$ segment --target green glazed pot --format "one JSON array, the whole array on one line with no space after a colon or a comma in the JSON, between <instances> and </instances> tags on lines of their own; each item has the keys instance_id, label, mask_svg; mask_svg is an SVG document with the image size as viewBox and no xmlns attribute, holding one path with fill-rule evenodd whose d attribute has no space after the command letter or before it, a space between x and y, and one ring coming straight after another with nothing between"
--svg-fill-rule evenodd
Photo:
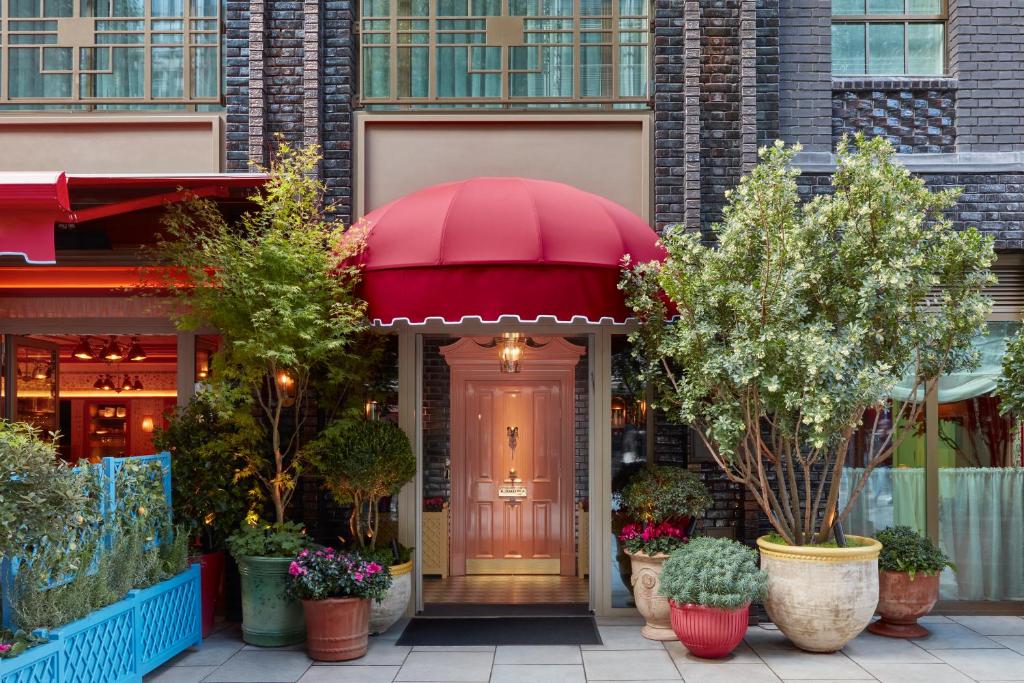
<instances>
[{"instance_id":1,"label":"green glazed pot","mask_svg":"<svg viewBox=\"0 0 1024 683\"><path fill-rule=\"evenodd\" d=\"M306 641L306 628L301 602L286 595L285 591L288 580L288 568L293 558L243 556L237 559L241 581L243 623L242 628L243 639L246 643L258 646L273 647L297 644Z\"/></svg>"}]
</instances>

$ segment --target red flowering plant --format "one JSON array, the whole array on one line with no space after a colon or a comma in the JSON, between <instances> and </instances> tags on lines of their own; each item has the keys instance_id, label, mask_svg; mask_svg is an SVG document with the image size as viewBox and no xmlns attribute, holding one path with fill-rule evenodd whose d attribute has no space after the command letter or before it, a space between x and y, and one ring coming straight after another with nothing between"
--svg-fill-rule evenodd
<instances>
[{"instance_id":1,"label":"red flowering plant","mask_svg":"<svg viewBox=\"0 0 1024 683\"><path fill-rule=\"evenodd\" d=\"M423 510L426 512L441 512L445 503L448 501L444 496L437 496L423 499Z\"/></svg>"},{"instance_id":2,"label":"red flowering plant","mask_svg":"<svg viewBox=\"0 0 1024 683\"><path fill-rule=\"evenodd\" d=\"M382 600L392 582L389 568L355 553L338 552L331 548L317 550L303 549L289 566L290 581L288 589L291 596L301 600L320 600L349 597Z\"/></svg>"},{"instance_id":3,"label":"red flowering plant","mask_svg":"<svg viewBox=\"0 0 1024 683\"><path fill-rule=\"evenodd\" d=\"M648 555L669 554L687 541L694 521L712 502L707 490L696 475L683 468L659 465L648 465L634 474L622 492L622 501L628 521L619 536L621 546L630 553L641 552Z\"/></svg>"}]
</instances>

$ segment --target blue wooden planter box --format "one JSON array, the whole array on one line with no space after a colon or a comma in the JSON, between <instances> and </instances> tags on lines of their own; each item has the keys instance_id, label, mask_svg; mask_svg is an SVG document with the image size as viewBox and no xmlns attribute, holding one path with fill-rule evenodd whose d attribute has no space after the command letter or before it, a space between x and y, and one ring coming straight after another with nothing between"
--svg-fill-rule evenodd
<instances>
[{"instance_id":1,"label":"blue wooden planter box","mask_svg":"<svg viewBox=\"0 0 1024 683\"><path fill-rule=\"evenodd\" d=\"M0 660L0 683L107 683L140 682L144 676L190 646L201 643L200 567L195 565L175 577L145 589L131 591L124 599L94 612L86 617L45 634L50 640L12 659Z\"/></svg>"}]
</instances>

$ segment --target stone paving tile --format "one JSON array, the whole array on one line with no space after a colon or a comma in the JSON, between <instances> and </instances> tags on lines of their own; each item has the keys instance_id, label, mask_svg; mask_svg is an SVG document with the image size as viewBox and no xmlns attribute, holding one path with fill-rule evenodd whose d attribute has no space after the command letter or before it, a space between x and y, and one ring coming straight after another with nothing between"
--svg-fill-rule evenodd
<instances>
[{"instance_id":1,"label":"stone paving tile","mask_svg":"<svg viewBox=\"0 0 1024 683\"><path fill-rule=\"evenodd\" d=\"M846 645L841 651L856 662L862 665L867 662L911 663L939 663L939 660L912 641L878 636L865 632Z\"/></svg>"},{"instance_id":2,"label":"stone paving tile","mask_svg":"<svg viewBox=\"0 0 1024 683\"><path fill-rule=\"evenodd\" d=\"M491 674L490 683L522 683L526 681L533 683L586 683L583 666L579 664L573 665L513 665L495 664Z\"/></svg>"},{"instance_id":3,"label":"stone paving tile","mask_svg":"<svg viewBox=\"0 0 1024 683\"><path fill-rule=\"evenodd\" d=\"M413 652L485 652L493 654L495 650L495 646L491 645L455 645L451 646L413 646Z\"/></svg>"},{"instance_id":4,"label":"stone paving tile","mask_svg":"<svg viewBox=\"0 0 1024 683\"><path fill-rule=\"evenodd\" d=\"M299 683L392 683L401 667L395 666L349 666L345 667L323 666L313 666L299 679Z\"/></svg>"},{"instance_id":5,"label":"stone paving tile","mask_svg":"<svg viewBox=\"0 0 1024 683\"><path fill-rule=\"evenodd\" d=\"M343 662L331 662L317 663L317 665L338 666L393 665L401 666L412 648L408 646L396 646L393 641L384 641L371 639L369 643L367 653L364 657L354 660Z\"/></svg>"},{"instance_id":6,"label":"stone paving tile","mask_svg":"<svg viewBox=\"0 0 1024 683\"><path fill-rule=\"evenodd\" d=\"M877 679L883 683L972 683L971 679L947 664L936 659L936 663L907 663L878 661L862 663L863 667Z\"/></svg>"},{"instance_id":7,"label":"stone paving tile","mask_svg":"<svg viewBox=\"0 0 1024 683\"><path fill-rule=\"evenodd\" d=\"M930 623L925 627L930 631L930 635L924 638L911 640L916 644L930 651L940 649L987 649L999 647L996 642L974 631L956 623Z\"/></svg>"},{"instance_id":8,"label":"stone paving tile","mask_svg":"<svg viewBox=\"0 0 1024 683\"><path fill-rule=\"evenodd\" d=\"M243 643L239 640L214 636L203 641L202 645L197 648L190 648L173 660L174 665L189 666L220 666L242 649Z\"/></svg>"},{"instance_id":9,"label":"stone paving tile","mask_svg":"<svg viewBox=\"0 0 1024 683\"><path fill-rule=\"evenodd\" d=\"M574 645L540 646L497 646L494 661L495 665L514 664L550 664L555 665L582 664L582 658L580 648Z\"/></svg>"},{"instance_id":10,"label":"stone paving tile","mask_svg":"<svg viewBox=\"0 0 1024 683\"><path fill-rule=\"evenodd\" d=\"M493 661L493 652L452 651L414 651L409 654L396 679L397 681L436 682L452 683L465 682L485 682L489 680Z\"/></svg>"},{"instance_id":11,"label":"stone paving tile","mask_svg":"<svg viewBox=\"0 0 1024 683\"><path fill-rule=\"evenodd\" d=\"M660 650L640 651L583 651L583 657L587 681L648 681L652 679L681 680L678 672L667 652L662 647Z\"/></svg>"},{"instance_id":12,"label":"stone paving tile","mask_svg":"<svg viewBox=\"0 0 1024 683\"><path fill-rule=\"evenodd\" d=\"M716 666L728 663L762 663L762 661L747 644L741 642L731 654L724 658L716 660L710 660L698 657L690 653L679 641L665 643L665 648L675 663L679 667L686 664L693 664L711 666Z\"/></svg>"},{"instance_id":13,"label":"stone paving tile","mask_svg":"<svg viewBox=\"0 0 1024 683\"><path fill-rule=\"evenodd\" d=\"M985 636L1024 636L1024 618L1013 616L954 616L952 620Z\"/></svg>"},{"instance_id":14,"label":"stone paving tile","mask_svg":"<svg viewBox=\"0 0 1024 683\"><path fill-rule=\"evenodd\" d=\"M638 626L599 626L598 630L602 639L603 645L582 645L580 649L584 651L595 650L664 650L662 642L649 640L641 635Z\"/></svg>"},{"instance_id":15,"label":"stone paving tile","mask_svg":"<svg viewBox=\"0 0 1024 683\"><path fill-rule=\"evenodd\" d=\"M686 683L777 683L781 680L767 665L762 662L753 663L717 662L710 660L703 660L693 663L681 662L677 659L676 664L679 671Z\"/></svg>"},{"instance_id":16,"label":"stone paving tile","mask_svg":"<svg viewBox=\"0 0 1024 683\"><path fill-rule=\"evenodd\" d=\"M991 639L1003 646L1022 654L1024 654L1024 636L991 636Z\"/></svg>"},{"instance_id":17,"label":"stone paving tile","mask_svg":"<svg viewBox=\"0 0 1024 683\"><path fill-rule=\"evenodd\" d=\"M796 647L788 640L782 632L774 628L766 628L762 626L754 626L748 628L744 641L748 645L758 654L762 654L767 651L777 651L781 650L790 651L798 651Z\"/></svg>"},{"instance_id":18,"label":"stone paving tile","mask_svg":"<svg viewBox=\"0 0 1024 683\"><path fill-rule=\"evenodd\" d=\"M205 680L212 683L295 683L306 671L312 663L305 653L288 651L271 651L263 652L243 649L209 675Z\"/></svg>"},{"instance_id":19,"label":"stone paving tile","mask_svg":"<svg viewBox=\"0 0 1024 683\"><path fill-rule=\"evenodd\" d=\"M1024 681L1024 655L1007 649L977 650L936 650L932 651L938 658L947 663L957 670L978 681Z\"/></svg>"},{"instance_id":20,"label":"stone paving tile","mask_svg":"<svg viewBox=\"0 0 1024 683\"><path fill-rule=\"evenodd\" d=\"M826 679L849 680L865 679L872 677L853 661L841 653L823 654L809 653L796 650L791 651L775 650L763 650L758 653L768 666L782 679Z\"/></svg>"},{"instance_id":21,"label":"stone paving tile","mask_svg":"<svg viewBox=\"0 0 1024 683\"><path fill-rule=\"evenodd\" d=\"M216 669L216 666L182 666L170 666L164 667L158 670L151 676L146 677L147 683L199 683Z\"/></svg>"}]
</instances>

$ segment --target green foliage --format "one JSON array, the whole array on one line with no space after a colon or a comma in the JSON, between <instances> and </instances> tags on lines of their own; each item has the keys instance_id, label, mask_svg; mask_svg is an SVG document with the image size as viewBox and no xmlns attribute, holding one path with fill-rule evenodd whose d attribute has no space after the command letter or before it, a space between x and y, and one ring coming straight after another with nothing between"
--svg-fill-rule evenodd
<instances>
[{"instance_id":1,"label":"green foliage","mask_svg":"<svg viewBox=\"0 0 1024 683\"><path fill-rule=\"evenodd\" d=\"M334 385L351 380L350 372L361 364L351 355L353 343L366 328L365 303L354 294L359 272L350 260L363 246L361 231L347 231L330 216L333 207L324 205L325 188L315 172L320 158L315 147L294 149L281 141L264 188L251 197L257 208L229 224L212 201L202 199L171 205L164 220L166 231L155 250L158 260L173 267L167 285L181 300L179 327L189 330L211 325L222 335L223 343L213 360L213 389L226 405L239 405L238 413L248 413L255 404L267 430L264 448L244 451L248 463L242 474L256 477L273 503L276 523L280 523L304 464L301 440L313 409L307 395L315 378ZM181 287L182 277L192 286Z\"/></svg>"},{"instance_id":2,"label":"green foliage","mask_svg":"<svg viewBox=\"0 0 1024 683\"><path fill-rule=\"evenodd\" d=\"M798 148L786 148L781 142L762 150L760 163L728 195L715 246L705 245L697 233L671 227L662 238L668 254L664 263L627 264L621 287L641 324L630 337L646 378L655 384L657 404L678 422L693 425L728 479L746 486L782 537L797 545L827 540L833 521L845 518L873 467L886 460L916 424L923 404L923 386L928 379L974 366L978 358L971 339L982 330L991 305L982 289L992 283L993 244L974 228L957 231L943 213L955 204L958 191L933 192L893 159L893 149L885 139L859 136L838 144L832 193L800 202L792 159ZM868 433L865 442L874 444L861 480L855 483L847 507L836 516L841 466L855 429L874 430L878 425L862 424L866 409L885 406L894 386L907 374L913 378L912 400L893 407L892 424L904 427L893 435ZM830 474L811 486L809 472L819 467ZM666 297L679 317L668 316Z\"/></svg>"},{"instance_id":3,"label":"green foliage","mask_svg":"<svg viewBox=\"0 0 1024 683\"><path fill-rule=\"evenodd\" d=\"M235 558L248 556L263 557L295 557L308 543L308 539L301 524L289 522L269 524L254 520L249 520L227 539L227 545L230 552Z\"/></svg>"},{"instance_id":4,"label":"green foliage","mask_svg":"<svg viewBox=\"0 0 1024 683\"><path fill-rule=\"evenodd\" d=\"M15 657L22 653L29 648L47 641L23 630L13 631L9 629L2 629L0 632L0 659Z\"/></svg>"},{"instance_id":5,"label":"green foliage","mask_svg":"<svg viewBox=\"0 0 1024 683\"><path fill-rule=\"evenodd\" d=\"M651 465L638 470L623 489L622 502L629 517L637 521L656 524L683 517L697 517L711 505L712 501L704 485L696 475L684 468L658 465Z\"/></svg>"},{"instance_id":6,"label":"green foliage","mask_svg":"<svg viewBox=\"0 0 1024 683\"><path fill-rule=\"evenodd\" d=\"M879 568L887 571L906 572L912 581L917 573L933 575L948 567L956 569L948 556L929 539L907 526L886 527L878 533L876 538L883 546L879 556Z\"/></svg>"},{"instance_id":7,"label":"green foliage","mask_svg":"<svg viewBox=\"0 0 1024 683\"><path fill-rule=\"evenodd\" d=\"M62 461L52 443L41 438L40 432L30 425L0 419L0 557L11 557L22 553L25 547L34 546L50 538L62 535L70 526L79 527L85 520L79 521L79 510L87 500L81 477Z\"/></svg>"},{"instance_id":8,"label":"green foliage","mask_svg":"<svg viewBox=\"0 0 1024 683\"><path fill-rule=\"evenodd\" d=\"M205 392L197 395L171 418L167 427L154 433L154 443L157 448L171 452L174 521L182 525L201 551L207 552L226 549L226 537L239 528L254 501L259 499L260 490L252 479L241 474L246 467L247 454L260 450L263 434L256 420L231 409L218 406L212 394Z\"/></svg>"},{"instance_id":9,"label":"green foliage","mask_svg":"<svg viewBox=\"0 0 1024 683\"><path fill-rule=\"evenodd\" d=\"M1023 325L1008 343L1002 362L1002 373L996 381L996 387L995 394L1000 398L1000 414L1009 414L1020 420L1024 415L1024 327Z\"/></svg>"},{"instance_id":10,"label":"green foliage","mask_svg":"<svg viewBox=\"0 0 1024 683\"><path fill-rule=\"evenodd\" d=\"M353 508L350 518L350 533L360 546L374 547L378 536L379 518L379 502L384 497L397 494L401 487L415 476L416 462L407 436L396 424L386 421L357 420L349 422L339 421L330 425L310 444L311 458L317 471L323 478L327 487L341 504L352 504Z\"/></svg>"},{"instance_id":11,"label":"green foliage","mask_svg":"<svg viewBox=\"0 0 1024 683\"><path fill-rule=\"evenodd\" d=\"M670 558L664 563L660 577L660 594L680 604L695 604L724 609L735 609L754 601L763 599L767 590L767 574L758 568L758 557L756 551L734 540L722 538L697 537L673 552Z\"/></svg>"},{"instance_id":12,"label":"green foliage","mask_svg":"<svg viewBox=\"0 0 1024 683\"><path fill-rule=\"evenodd\" d=\"M290 581L288 587L289 594L299 600L320 600L345 597L368 598L381 601L393 582L387 564L381 564L358 553L348 553L336 552L332 547L314 551L303 549L289 567Z\"/></svg>"}]
</instances>

